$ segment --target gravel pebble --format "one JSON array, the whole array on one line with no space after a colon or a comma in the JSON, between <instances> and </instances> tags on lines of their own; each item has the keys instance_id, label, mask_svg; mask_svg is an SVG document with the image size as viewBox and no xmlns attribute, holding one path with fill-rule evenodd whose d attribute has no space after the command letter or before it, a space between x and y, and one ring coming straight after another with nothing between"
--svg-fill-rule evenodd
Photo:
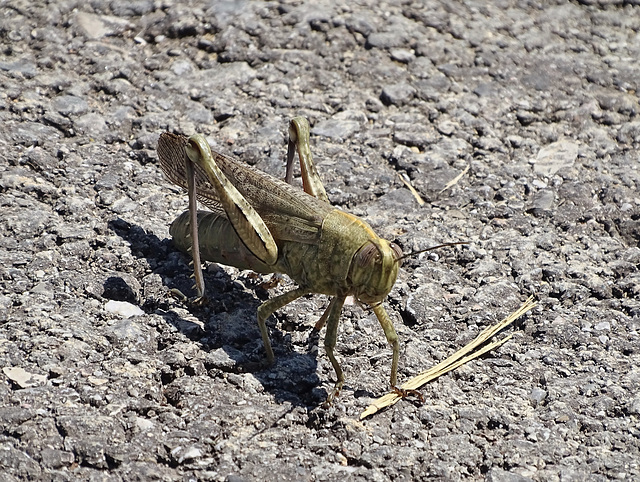
<instances>
[{"instance_id":1,"label":"gravel pebble","mask_svg":"<svg viewBox=\"0 0 640 482\"><path fill-rule=\"evenodd\" d=\"M411 101L417 90L412 86L406 83L401 83L384 87L381 94L380 98L385 105L390 105L401 106Z\"/></svg>"},{"instance_id":2,"label":"gravel pebble","mask_svg":"<svg viewBox=\"0 0 640 482\"><path fill-rule=\"evenodd\" d=\"M62 95L54 99L53 104L54 109L60 114L65 116L76 115L80 115L86 113L88 109L88 104L84 99L71 95Z\"/></svg>"}]
</instances>

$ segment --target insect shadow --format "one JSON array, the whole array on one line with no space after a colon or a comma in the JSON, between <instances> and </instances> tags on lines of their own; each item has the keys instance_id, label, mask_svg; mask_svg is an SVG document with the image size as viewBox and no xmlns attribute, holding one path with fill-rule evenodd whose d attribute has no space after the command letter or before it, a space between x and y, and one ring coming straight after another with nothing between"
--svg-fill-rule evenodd
<instances>
[{"instance_id":1,"label":"insect shadow","mask_svg":"<svg viewBox=\"0 0 640 482\"><path fill-rule=\"evenodd\" d=\"M328 392L319 386L321 382L316 373L319 335L311 326L296 326L295 330L309 332L303 352L293 350L292 335L276 327L273 316L269 321L276 359L273 365L267 365L256 316L258 307L269 295L250 274L235 281L219 265L211 264L205 272L208 300L204 303L194 303L171 295L172 290L183 293L194 293L192 274L189 257L178 251L170 239L163 239L119 218L109 222L109 228L130 244L132 255L145 260L157 280L160 276L161 285L143 281L143 285L137 289L128 286L127 280L111 276L105 283L105 290L117 284L122 292L137 294L144 312L159 314L168 323L206 352L202 360L204 366L213 376L218 371L237 374L251 373L264 389L274 394L278 402L287 401L295 405L320 405L326 398ZM168 349L181 339L164 336L158 350ZM166 382L170 382L172 374L163 374ZM175 367L173 377L178 376L179 367ZM242 377L237 377L238 385L242 384ZM296 324L295 320L288 320L289 324ZM246 289L254 289L254 295Z\"/></svg>"}]
</instances>

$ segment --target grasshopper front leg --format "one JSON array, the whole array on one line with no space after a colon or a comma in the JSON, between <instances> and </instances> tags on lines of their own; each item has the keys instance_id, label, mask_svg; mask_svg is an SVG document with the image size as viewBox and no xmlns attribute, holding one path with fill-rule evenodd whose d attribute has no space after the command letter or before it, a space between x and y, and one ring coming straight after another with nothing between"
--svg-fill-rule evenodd
<instances>
[{"instance_id":1,"label":"grasshopper front leg","mask_svg":"<svg viewBox=\"0 0 640 482\"><path fill-rule=\"evenodd\" d=\"M399 340L392 322L381 303L379 303L372 306L373 310L376 315L388 341L392 348L392 364L390 380L391 387L395 389L397 382L397 375L399 356Z\"/></svg>"},{"instance_id":2,"label":"grasshopper front leg","mask_svg":"<svg viewBox=\"0 0 640 482\"><path fill-rule=\"evenodd\" d=\"M327 331L326 331L324 344L327 355L336 373L337 379L334 389L329 395L324 405L329 406L339 394L343 386L345 379L344 374L339 363L335 357L334 352L337 339L337 335L340 315L346 299L345 295L338 295L332 299L326 312L316 325L316 327L322 323L326 314Z\"/></svg>"},{"instance_id":3,"label":"grasshopper front leg","mask_svg":"<svg viewBox=\"0 0 640 482\"><path fill-rule=\"evenodd\" d=\"M327 399L326 404L330 404L339 394L344 382L344 377L343 372L337 360L334 355L339 319L346 297L342 296L337 296L332 299L330 304L322 316L315 325L314 329L319 331L323 327L326 322L327 330L325 337L325 350L334 368L338 379L333 391ZM397 373L399 358L399 340L392 322L381 303L371 306L385 334L386 339L392 348L392 365L390 379L390 384L393 389L401 392L401 389L397 388Z\"/></svg>"}]
</instances>

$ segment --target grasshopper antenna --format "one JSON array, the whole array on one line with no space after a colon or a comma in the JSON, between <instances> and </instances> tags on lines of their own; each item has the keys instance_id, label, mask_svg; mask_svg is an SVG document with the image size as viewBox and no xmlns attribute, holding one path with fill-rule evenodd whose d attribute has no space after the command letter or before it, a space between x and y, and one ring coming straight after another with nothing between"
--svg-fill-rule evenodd
<instances>
[{"instance_id":1,"label":"grasshopper antenna","mask_svg":"<svg viewBox=\"0 0 640 482\"><path fill-rule=\"evenodd\" d=\"M444 247L459 245L464 245L471 244L468 242L454 242L450 243L446 243L435 246L420 250L409 253L402 256L396 260L398 262L403 261L402 260L415 255L425 252L437 249Z\"/></svg>"}]
</instances>

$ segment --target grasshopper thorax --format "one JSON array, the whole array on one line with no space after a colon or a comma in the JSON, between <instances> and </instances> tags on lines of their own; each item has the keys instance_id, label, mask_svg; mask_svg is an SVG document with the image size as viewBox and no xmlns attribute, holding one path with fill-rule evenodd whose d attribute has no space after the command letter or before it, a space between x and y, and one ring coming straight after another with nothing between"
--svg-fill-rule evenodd
<instances>
[{"instance_id":1,"label":"grasshopper thorax","mask_svg":"<svg viewBox=\"0 0 640 482\"><path fill-rule=\"evenodd\" d=\"M367 242L353 256L349 271L349 278L353 289L353 293L357 300L367 304L373 304L382 302L392 288L396 280L402 252L398 246L386 240L378 238Z\"/></svg>"}]
</instances>

